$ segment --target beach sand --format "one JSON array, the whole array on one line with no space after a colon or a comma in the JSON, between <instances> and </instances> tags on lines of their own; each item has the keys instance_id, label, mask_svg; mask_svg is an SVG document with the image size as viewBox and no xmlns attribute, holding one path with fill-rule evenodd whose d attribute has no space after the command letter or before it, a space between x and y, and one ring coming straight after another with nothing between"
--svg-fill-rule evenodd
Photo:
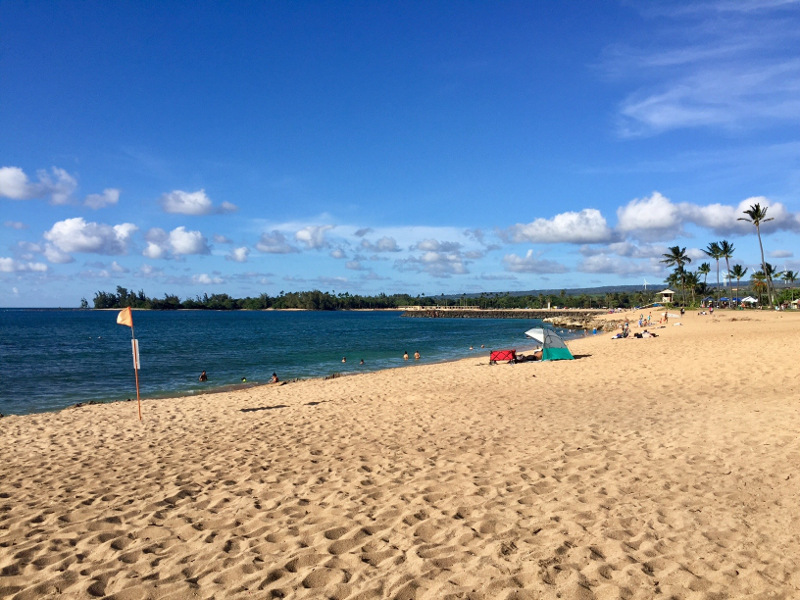
<instances>
[{"instance_id":1,"label":"beach sand","mask_svg":"<svg viewBox=\"0 0 800 600\"><path fill-rule=\"evenodd\" d=\"M800 381L800 313L758 311L718 311L712 316L685 315L681 325L655 329L659 338L612 340L610 332L570 342L576 361L488 365L488 350L461 361L174 399L143 402L144 422L137 421L136 402L86 406L54 413L0 418L0 598L112 598L116 599L241 598L425 599L800 598Z\"/></svg>"}]
</instances>

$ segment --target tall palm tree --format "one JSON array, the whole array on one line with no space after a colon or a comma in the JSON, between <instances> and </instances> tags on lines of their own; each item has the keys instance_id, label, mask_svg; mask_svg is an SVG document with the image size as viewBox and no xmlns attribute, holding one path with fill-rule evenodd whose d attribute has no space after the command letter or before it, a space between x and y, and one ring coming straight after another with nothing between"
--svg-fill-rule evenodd
<instances>
[{"instance_id":1,"label":"tall palm tree","mask_svg":"<svg viewBox=\"0 0 800 600\"><path fill-rule=\"evenodd\" d=\"M706 255L712 258L716 261L717 281L717 299L719 299L720 277L719 261L722 257L721 250L720 246L718 242L712 242L703 251Z\"/></svg>"},{"instance_id":2,"label":"tall palm tree","mask_svg":"<svg viewBox=\"0 0 800 600\"><path fill-rule=\"evenodd\" d=\"M721 258L724 258L726 262L726 272L730 273L730 268L729 259L732 258L732 255L735 250L735 248L732 243L731 243L726 240L722 240L717 244L719 245L720 253ZM728 287L730 287L730 278L728 275ZM728 295L730 296L730 292Z\"/></svg>"},{"instance_id":3,"label":"tall palm tree","mask_svg":"<svg viewBox=\"0 0 800 600\"><path fill-rule=\"evenodd\" d=\"M745 221L753 224L756 228L761 254L763 273L765 274L770 307L774 307L774 301L771 286L771 282L768 276L760 231L761 224L774 220L766 217L768 206L762 208L758 202L746 210L742 212L748 216L739 218L737 220Z\"/></svg>"},{"instance_id":4,"label":"tall palm tree","mask_svg":"<svg viewBox=\"0 0 800 600\"><path fill-rule=\"evenodd\" d=\"M739 292L740 282L746 275L748 268L744 267L740 264L736 264L729 272L729 278L737 279L737 295ZM731 307L735 306L731 297Z\"/></svg>"},{"instance_id":5,"label":"tall palm tree","mask_svg":"<svg viewBox=\"0 0 800 600\"><path fill-rule=\"evenodd\" d=\"M685 304L685 280L686 282L684 265L691 262L691 258L686 253L686 248L681 248L678 246L668 248L669 252L662 255L664 258L660 261L668 266L675 266L681 282L683 301L684 306Z\"/></svg>"},{"instance_id":6,"label":"tall palm tree","mask_svg":"<svg viewBox=\"0 0 800 600\"><path fill-rule=\"evenodd\" d=\"M798 279L798 273L791 270L787 270L783 272L782 278L786 284L790 286L791 299L792 303L794 301L793 294L793 288L792 284Z\"/></svg>"}]
</instances>

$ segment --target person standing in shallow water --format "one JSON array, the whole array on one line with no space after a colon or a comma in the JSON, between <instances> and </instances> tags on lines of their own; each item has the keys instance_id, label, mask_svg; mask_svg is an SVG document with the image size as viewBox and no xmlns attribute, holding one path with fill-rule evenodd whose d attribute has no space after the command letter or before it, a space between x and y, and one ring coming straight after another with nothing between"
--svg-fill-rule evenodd
<instances>
[{"instance_id":1,"label":"person standing in shallow water","mask_svg":"<svg viewBox=\"0 0 800 600\"><path fill-rule=\"evenodd\" d=\"M206 382L207 380L207 375L205 370L204 369L199 377L199 381L202 382Z\"/></svg>"},{"instance_id":2,"label":"person standing in shallow water","mask_svg":"<svg viewBox=\"0 0 800 600\"><path fill-rule=\"evenodd\" d=\"M404 352L403 357L404 360L408 360L409 358L408 351Z\"/></svg>"}]
</instances>

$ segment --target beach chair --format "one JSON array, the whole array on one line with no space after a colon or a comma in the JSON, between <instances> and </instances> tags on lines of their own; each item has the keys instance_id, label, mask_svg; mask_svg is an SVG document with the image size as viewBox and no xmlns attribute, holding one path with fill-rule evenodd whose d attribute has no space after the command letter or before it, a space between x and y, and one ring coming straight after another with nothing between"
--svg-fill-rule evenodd
<instances>
[{"instance_id":1,"label":"beach chair","mask_svg":"<svg viewBox=\"0 0 800 600\"><path fill-rule=\"evenodd\" d=\"M504 350L490 351L490 365L497 364L498 361L507 361L509 365L516 363L516 349L511 349L509 350Z\"/></svg>"}]
</instances>

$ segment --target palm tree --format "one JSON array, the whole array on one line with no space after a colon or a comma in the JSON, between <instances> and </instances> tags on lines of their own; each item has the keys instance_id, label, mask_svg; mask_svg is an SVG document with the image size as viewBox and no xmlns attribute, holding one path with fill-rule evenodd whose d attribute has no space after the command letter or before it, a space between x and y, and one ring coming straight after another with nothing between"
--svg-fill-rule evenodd
<instances>
[{"instance_id":1,"label":"palm tree","mask_svg":"<svg viewBox=\"0 0 800 600\"><path fill-rule=\"evenodd\" d=\"M798 273L791 270L787 270L783 272L782 278L786 284L790 286L796 281L798 277ZM791 299L792 303L794 301L793 294L793 287L790 287Z\"/></svg>"},{"instance_id":2,"label":"palm tree","mask_svg":"<svg viewBox=\"0 0 800 600\"><path fill-rule=\"evenodd\" d=\"M702 263L698 268L697 273L703 276L704 278L703 282L704 288L707 288L707 276L711 270L709 263Z\"/></svg>"},{"instance_id":3,"label":"palm tree","mask_svg":"<svg viewBox=\"0 0 800 600\"><path fill-rule=\"evenodd\" d=\"M718 242L712 242L703 251L706 255L716 260L717 274L717 298L719 298L720 279L719 262L722 257L721 250L720 246Z\"/></svg>"},{"instance_id":4,"label":"palm tree","mask_svg":"<svg viewBox=\"0 0 800 600\"><path fill-rule=\"evenodd\" d=\"M770 307L774 306L773 296L771 286L771 282L769 278L764 257L763 245L760 233L760 225L773 220L773 218L766 218L768 206L762 208L758 202L742 212L748 216L736 219L738 220L749 222L753 224L756 228L761 254L763 273L765 274Z\"/></svg>"},{"instance_id":5,"label":"palm tree","mask_svg":"<svg viewBox=\"0 0 800 600\"><path fill-rule=\"evenodd\" d=\"M721 258L725 258L726 264L726 270L729 274L730 270L729 258L732 258L732 255L736 248L731 243L726 240L722 240L717 244L719 245L720 253ZM728 277L728 287L730 287L730 277ZM728 295L730 296L730 292Z\"/></svg>"},{"instance_id":6,"label":"palm tree","mask_svg":"<svg viewBox=\"0 0 800 600\"><path fill-rule=\"evenodd\" d=\"M737 279L737 293L739 293L740 282L746 275L748 268L744 267L740 264L736 264L729 272L729 278ZM732 298L731 299L731 305L733 308L734 304Z\"/></svg>"},{"instance_id":7,"label":"palm tree","mask_svg":"<svg viewBox=\"0 0 800 600\"><path fill-rule=\"evenodd\" d=\"M766 269L765 271L771 282L776 279L780 279L783 273L771 264L767 262L765 265Z\"/></svg>"},{"instance_id":8,"label":"palm tree","mask_svg":"<svg viewBox=\"0 0 800 600\"><path fill-rule=\"evenodd\" d=\"M668 266L675 266L677 274L679 275L682 289L683 303L685 306L685 274L684 265L691 262L691 258L685 254L686 248L681 248L678 246L668 248L669 252L661 256L665 257L660 261Z\"/></svg>"},{"instance_id":9,"label":"palm tree","mask_svg":"<svg viewBox=\"0 0 800 600\"><path fill-rule=\"evenodd\" d=\"M767 276L764 271L757 271L752 274L751 279L751 284L758 293L759 297L759 302L761 303L764 288L766 287L768 290L768 280Z\"/></svg>"},{"instance_id":10,"label":"palm tree","mask_svg":"<svg viewBox=\"0 0 800 600\"><path fill-rule=\"evenodd\" d=\"M696 290L699 284L699 277L697 273L689 271L684 272L684 280L691 292L692 301L692 305L696 304L695 303L695 296Z\"/></svg>"}]
</instances>

